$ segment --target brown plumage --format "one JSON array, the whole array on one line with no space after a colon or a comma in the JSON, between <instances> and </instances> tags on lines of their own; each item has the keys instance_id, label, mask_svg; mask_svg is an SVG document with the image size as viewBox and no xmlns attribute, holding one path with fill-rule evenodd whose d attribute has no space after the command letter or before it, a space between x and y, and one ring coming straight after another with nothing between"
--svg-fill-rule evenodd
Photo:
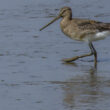
<instances>
[{"instance_id":1,"label":"brown plumage","mask_svg":"<svg viewBox=\"0 0 110 110\"><path fill-rule=\"evenodd\" d=\"M99 39L104 39L105 37L110 35L110 23L105 23L93 20L86 19L72 18L72 12L71 8L67 7L62 7L64 8L61 8L59 15L53 20L42 28L41 27L40 31L47 27L47 26L51 24L55 21L60 18L62 18L61 23L60 21L60 26L63 33L72 39L82 41L88 42L91 52L88 54L83 55L74 57L73 58L65 59L63 60L66 62L70 62L78 59L84 57L94 55L94 63L96 67L97 61L97 53L92 43L92 41L101 40Z\"/></svg>"}]
</instances>

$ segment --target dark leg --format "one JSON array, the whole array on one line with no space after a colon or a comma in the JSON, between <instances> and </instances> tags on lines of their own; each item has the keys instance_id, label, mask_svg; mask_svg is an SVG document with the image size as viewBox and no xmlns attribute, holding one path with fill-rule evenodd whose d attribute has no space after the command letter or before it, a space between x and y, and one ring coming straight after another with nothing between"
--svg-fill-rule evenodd
<instances>
[{"instance_id":1,"label":"dark leg","mask_svg":"<svg viewBox=\"0 0 110 110\"><path fill-rule=\"evenodd\" d=\"M90 47L92 54L93 52L94 58L94 64L96 67L97 63L97 53L92 43L90 41L89 46Z\"/></svg>"},{"instance_id":2,"label":"dark leg","mask_svg":"<svg viewBox=\"0 0 110 110\"><path fill-rule=\"evenodd\" d=\"M94 55L95 59L94 62L96 66L97 62L97 53L92 43L93 42L89 42L89 46L91 51L91 53L86 54L79 56L77 56L70 58L62 60L66 62L71 62L77 60L77 59L89 56Z\"/></svg>"}]
</instances>

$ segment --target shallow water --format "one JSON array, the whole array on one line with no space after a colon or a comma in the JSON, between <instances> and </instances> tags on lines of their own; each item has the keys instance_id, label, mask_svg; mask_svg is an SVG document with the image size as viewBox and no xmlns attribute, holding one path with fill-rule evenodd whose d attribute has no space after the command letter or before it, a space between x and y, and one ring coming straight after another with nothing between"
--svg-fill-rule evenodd
<instances>
[{"instance_id":1,"label":"shallow water","mask_svg":"<svg viewBox=\"0 0 110 110\"><path fill-rule=\"evenodd\" d=\"M87 53L89 48L88 48L87 44L71 40L63 35L60 30L59 23L60 20L55 23L40 33L39 30L40 28L52 19L58 14L60 8L64 6L69 6L72 8L74 17L87 18L93 19L106 22L110 22L110 6L109 8L110 0L72 0L74 1L66 0L10 0L10 2L7 0L1 0L0 3L0 89L0 109L3 110L66 110L109 110L110 108L110 58L109 37L102 41L96 42L94 44L98 53L98 62L97 69L94 68L93 61L93 57L84 58L77 61L73 63L64 64L60 59L72 57L80 54Z\"/></svg>"}]
</instances>

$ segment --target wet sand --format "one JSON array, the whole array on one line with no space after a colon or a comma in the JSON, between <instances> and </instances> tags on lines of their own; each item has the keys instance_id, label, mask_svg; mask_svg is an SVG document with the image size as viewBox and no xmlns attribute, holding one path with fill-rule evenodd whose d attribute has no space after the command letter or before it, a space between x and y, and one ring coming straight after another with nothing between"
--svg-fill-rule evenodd
<instances>
[{"instance_id":1,"label":"wet sand","mask_svg":"<svg viewBox=\"0 0 110 110\"><path fill-rule=\"evenodd\" d=\"M93 61L93 57L89 57L77 60L73 63L64 64L61 60L64 58L68 58L77 55L85 53L89 51L88 45L85 43L74 41L65 36L60 30L59 24L60 20L50 26L42 32L39 31L40 28L52 19L58 14L60 8L64 6L70 6L73 11L73 17L86 18L107 22L110 22L110 0L72 0L74 1L66 0L30 0L9 0L11 1L5 0L0 2L0 89L0 110L109 110L110 108L110 51L109 45L110 39L109 37L102 41L94 42L94 46L95 46L98 53L98 62L97 69L94 68Z\"/></svg>"}]
</instances>

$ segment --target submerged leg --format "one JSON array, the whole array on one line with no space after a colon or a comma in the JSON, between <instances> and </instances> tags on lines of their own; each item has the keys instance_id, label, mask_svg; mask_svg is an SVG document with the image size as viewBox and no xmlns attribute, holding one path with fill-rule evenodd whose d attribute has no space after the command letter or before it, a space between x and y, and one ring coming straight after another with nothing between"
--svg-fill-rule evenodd
<instances>
[{"instance_id":1,"label":"submerged leg","mask_svg":"<svg viewBox=\"0 0 110 110\"><path fill-rule=\"evenodd\" d=\"M71 62L77 60L77 59L89 56L94 55L94 59L95 57L94 62L96 66L97 62L97 53L92 43L90 41L89 43L89 47L91 51L90 53L79 56L77 56L70 58L62 60L66 62Z\"/></svg>"}]
</instances>

